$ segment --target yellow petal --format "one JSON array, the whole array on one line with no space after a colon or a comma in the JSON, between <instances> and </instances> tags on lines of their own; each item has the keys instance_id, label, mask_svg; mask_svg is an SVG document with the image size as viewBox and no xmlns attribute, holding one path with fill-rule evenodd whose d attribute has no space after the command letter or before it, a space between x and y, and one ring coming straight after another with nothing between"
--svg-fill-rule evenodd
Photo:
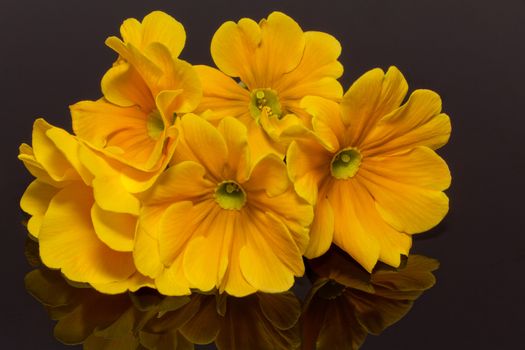
<instances>
[{"instance_id":1,"label":"yellow petal","mask_svg":"<svg viewBox=\"0 0 525 350\"><path fill-rule=\"evenodd\" d=\"M255 164L248 180L243 186L245 190L250 192L265 191L268 196L271 197L277 196L287 190L291 185L284 162L281 159L274 155L267 155Z\"/></svg>"},{"instance_id":2,"label":"yellow petal","mask_svg":"<svg viewBox=\"0 0 525 350\"><path fill-rule=\"evenodd\" d=\"M222 118L227 116L236 117L248 112L248 106L250 102L250 95L249 91L243 88L232 79L217 69L207 66L199 65L194 67L199 76L202 83L203 97L198 109L199 113L208 110L212 110L212 118L217 119Z\"/></svg>"},{"instance_id":3,"label":"yellow petal","mask_svg":"<svg viewBox=\"0 0 525 350\"><path fill-rule=\"evenodd\" d=\"M241 216L241 225L246 238L246 245L241 249L240 254L241 271L248 282L260 291L269 292L280 292L288 290L293 285L294 279L294 275L302 275L304 272L304 266L302 261L301 254L297 248L286 227L271 214L266 214L251 210L250 214L246 213Z\"/></svg>"},{"instance_id":4,"label":"yellow petal","mask_svg":"<svg viewBox=\"0 0 525 350\"><path fill-rule=\"evenodd\" d=\"M346 135L346 128L341 119L341 113L339 104L323 98L314 96L307 96L301 100L301 107L313 116L312 123L313 129L316 135L327 149L333 152L339 149L341 145L345 145L349 142L345 139Z\"/></svg>"},{"instance_id":5,"label":"yellow petal","mask_svg":"<svg viewBox=\"0 0 525 350\"><path fill-rule=\"evenodd\" d=\"M444 145L449 140L451 129L449 117L445 114L440 114L441 110L441 99L435 92L428 90L416 90L412 94L407 102L402 106L386 116L379 122L375 130L369 134L362 148L372 154L396 153L405 150L421 145L436 149Z\"/></svg>"},{"instance_id":6,"label":"yellow petal","mask_svg":"<svg viewBox=\"0 0 525 350\"><path fill-rule=\"evenodd\" d=\"M393 267L398 267L401 261L400 259L401 255L408 255L412 242L410 236L402 232L397 231L385 222L376 209L374 199L370 194L365 187L360 184L360 181L351 181L350 184L354 195L355 211L357 215L356 219L365 232L374 238L380 244L379 260Z\"/></svg>"},{"instance_id":7,"label":"yellow petal","mask_svg":"<svg viewBox=\"0 0 525 350\"><path fill-rule=\"evenodd\" d=\"M155 280L155 284L159 292L164 295L174 296L191 295L189 284L184 274L183 265L183 260L182 256L176 259L175 259L171 266L165 269Z\"/></svg>"},{"instance_id":8,"label":"yellow petal","mask_svg":"<svg viewBox=\"0 0 525 350\"><path fill-rule=\"evenodd\" d=\"M227 168L223 173L225 177L235 179L242 183L249 177L250 167L250 156L247 135L247 129L242 123L235 119L230 117L227 117L221 121L218 127L219 132L221 133L226 143L228 151L228 159Z\"/></svg>"},{"instance_id":9,"label":"yellow petal","mask_svg":"<svg viewBox=\"0 0 525 350\"><path fill-rule=\"evenodd\" d=\"M160 255L158 241L158 235L159 223L165 208L163 207L144 207L141 212L138 220L133 253L133 257L138 271L142 274L153 278L157 277L163 273L165 267L162 262Z\"/></svg>"},{"instance_id":10,"label":"yellow petal","mask_svg":"<svg viewBox=\"0 0 525 350\"><path fill-rule=\"evenodd\" d=\"M60 187L60 182L53 180L39 162L36 159L32 147L24 143L20 145L18 159L22 161L27 170L35 177L51 185L55 186Z\"/></svg>"},{"instance_id":11,"label":"yellow petal","mask_svg":"<svg viewBox=\"0 0 525 350\"><path fill-rule=\"evenodd\" d=\"M426 231L438 224L448 212L448 198L441 190L445 189L450 182L450 174L444 161L431 150L422 146L404 155L391 158L399 163L391 168L383 164L382 169L373 173L362 169L360 178L375 199L377 208L384 220L401 232L416 233ZM420 168L417 164L426 164L426 168Z\"/></svg>"},{"instance_id":12,"label":"yellow petal","mask_svg":"<svg viewBox=\"0 0 525 350\"><path fill-rule=\"evenodd\" d=\"M239 215L238 211L223 210L216 207L216 214L211 212L198 229L204 236L200 236L195 238L190 241L184 254L184 273L191 285L203 291L208 291L215 287L219 287L222 283L223 278L228 267L230 253L231 247L231 243L238 228L237 224ZM193 234L199 234L198 231Z\"/></svg>"},{"instance_id":13,"label":"yellow petal","mask_svg":"<svg viewBox=\"0 0 525 350\"><path fill-rule=\"evenodd\" d=\"M148 194L144 200L146 204L151 205L175 202L195 198L199 198L207 194L212 195L215 187L213 183L205 179L206 170L199 164L193 161L184 161L170 167L160 175L155 185Z\"/></svg>"},{"instance_id":14,"label":"yellow petal","mask_svg":"<svg viewBox=\"0 0 525 350\"><path fill-rule=\"evenodd\" d=\"M80 179L78 173L73 167L64 153L67 152L71 154L76 153L76 142L71 139L72 143L68 143L63 150L58 149L56 145L47 133L51 130L55 128L42 119L38 119L34 122L32 139L33 143L33 150L36 161L42 166L53 180L58 181L63 181L76 180ZM73 135L69 137L73 139Z\"/></svg>"},{"instance_id":15,"label":"yellow petal","mask_svg":"<svg viewBox=\"0 0 525 350\"><path fill-rule=\"evenodd\" d=\"M155 288L154 281L136 271L134 274L124 281L115 282L104 284L92 284L93 288L102 293L107 294L120 294L129 291L134 292L144 287Z\"/></svg>"},{"instance_id":16,"label":"yellow petal","mask_svg":"<svg viewBox=\"0 0 525 350\"><path fill-rule=\"evenodd\" d=\"M267 20L263 19L259 25L251 19L243 18L238 23L226 22L219 28L212 39L211 48L212 56L217 67L230 76L239 77L251 89L259 87L264 88L271 87L279 77L297 67L301 59L304 49L305 41L303 33L298 24L291 18L279 12L273 12Z\"/></svg>"},{"instance_id":17,"label":"yellow petal","mask_svg":"<svg viewBox=\"0 0 525 350\"><path fill-rule=\"evenodd\" d=\"M215 209L216 205L213 201L202 202L193 206L192 202L188 201L183 201L174 203L166 209L161 218L158 232L158 236L160 257L165 266L169 266L177 258L182 256L190 240L194 237L203 232L202 226L207 226L203 229L209 228L209 224L214 218L217 213Z\"/></svg>"},{"instance_id":18,"label":"yellow petal","mask_svg":"<svg viewBox=\"0 0 525 350\"><path fill-rule=\"evenodd\" d=\"M181 23L162 11L154 11L145 16L142 22L142 45L145 46L155 42L162 44L168 49L173 57L178 57L185 45L186 35L184 28ZM121 28L121 34L125 42L135 43L130 40L134 37L129 37L123 33Z\"/></svg>"},{"instance_id":19,"label":"yellow petal","mask_svg":"<svg viewBox=\"0 0 525 350\"><path fill-rule=\"evenodd\" d=\"M120 61L107 71L103 77L101 83L101 88L105 98L110 102L122 107L130 107L137 105L144 110L151 110L154 106L154 101L150 91L144 80L135 67L124 61Z\"/></svg>"},{"instance_id":20,"label":"yellow petal","mask_svg":"<svg viewBox=\"0 0 525 350\"><path fill-rule=\"evenodd\" d=\"M309 226L313 219L313 210L311 206L308 202L297 195L286 174L283 162L272 156L264 158L260 167L255 167L252 177L244 186L247 191L250 207L266 212L271 213L281 220L286 226L302 254L305 250L308 243L308 238ZM272 166L274 168L267 167L265 163Z\"/></svg>"},{"instance_id":21,"label":"yellow petal","mask_svg":"<svg viewBox=\"0 0 525 350\"><path fill-rule=\"evenodd\" d=\"M334 214L329 201L323 196L316 205L314 219L311 227L309 244L304 254L306 257L310 259L318 257L324 254L329 249L333 239L334 231Z\"/></svg>"},{"instance_id":22,"label":"yellow petal","mask_svg":"<svg viewBox=\"0 0 525 350\"><path fill-rule=\"evenodd\" d=\"M241 119L246 126L248 131L248 141L250 152L252 162L256 162L263 157L269 154L273 154L281 158L283 158L286 151L286 145L274 141L256 121L252 116L248 114Z\"/></svg>"},{"instance_id":23,"label":"yellow petal","mask_svg":"<svg viewBox=\"0 0 525 350\"><path fill-rule=\"evenodd\" d=\"M74 130L77 135L98 150L104 150L106 155L142 170L149 170L159 163L163 150L163 138L155 139L149 135L147 123L149 117L147 113L135 107L123 108L100 100L95 102L89 101L83 101L71 106L71 110Z\"/></svg>"},{"instance_id":24,"label":"yellow petal","mask_svg":"<svg viewBox=\"0 0 525 350\"><path fill-rule=\"evenodd\" d=\"M303 140L292 142L288 149L286 159L288 172L298 194L307 200L313 205L317 200L318 187L323 179L329 174L330 168L330 163L333 155L327 151L317 142L309 140Z\"/></svg>"},{"instance_id":25,"label":"yellow petal","mask_svg":"<svg viewBox=\"0 0 525 350\"><path fill-rule=\"evenodd\" d=\"M360 167L365 170L376 175L387 178L393 181L418 187L441 191L446 189L450 186L451 180L451 175L447 165L443 159L432 150L426 147L419 146L408 152L386 156L367 157Z\"/></svg>"},{"instance_id":26,"label":"yellow petal","mask_svg":"<svg viewBox=\"0 0 525 350\"><path fill-rule=\"evenodd\" d=\"M381 249L380 242L363 227L358 212L358 203L348 199L355 198L351 185L352 180L334 180L328 191L327 196L334 213L334 243L344 250L350 255L370 273L379 259Z\"/></svg>"},{"instance_id":27,"label":"yellow petal","mask_svg":"<svg viewBox=\"0 0 525 350\"><path fill-rule=\"evenodd\" d=\"M211 176L216 180L221 179L224 166L227 162L228 158L228 153L226 144L223 137L216 128L202 118L192 114L186 114L181 119L179 124L181 131L179 143L175 151L172 162L175 163L187 160L192 160L203 165Z\"/></svg>"},{"instance_id":28,"label":"yellow petal","mask_svg":"<svg viewBox=\"0 0 525 350\"><path fill-rule=\"evenodd\" d=\"M127 252L131 252L133 249L135 232L137 217L129 214L106 211L95 203L91 210L91 214L93 226L98 238L112 249L116 251Z\"/></svg>"},{"instance_id":29,"label":"yellow petal","mask_svg":"<svg viewBox=\"0 0 525 350\"><path fill-rule=\"evenodd\" d=\"M285 105L291 100L299 101L305 96L309 95L322 97L336 101L341 99L343 92L342 88L337 79L343 74L343 66L337 60L341 52L341 45L334 37L326 33L310 31L304 33L305 41L304 53L299 64L295 69L278 80L274 88L281 93L278 95Z\"/></svg>"},{"instance_id":30,"label":"yellow petal","mask_svg":"<svg viewBox=\"0 0 525 350\"><path fill-rule=\"evenodd\" d=\"M394 67L390 67L386 74L380 69L374 69L366 73L355 82L345 94L341 103L342 113L344 123L351 126L349 135L355 146L358 146L378 121L399 106L406 94L408 87L406 81L399 70Z\"/></svg>"},{"instance_id":31,"label":"yellow petal","mask_svg":"<svg viewBox=\"0 0 525 350\"><path fill-rule=\"evenodd\" d=\"M94 231L90 215L93 199L90 188L80 185L63 188L51 201L40 230L39 238L41 258L45 265L51 268L61 269L62 273L68 278L74 281L92 283L107 283L125 280L135 272L135 267L130 253L115 252L99 240Z\"/></svg>"},{"instance_id":32,"label":"yellow petal","mask_svg":"<svg viewBox=\"0 0 525 350\"><path fill-rule=\"evenodd\" d=\"M50 202L59 189L37 179L30 184L25 191L21 199L20 204L22 210L32 216L31 217L28 222L27 227L29 232L33 237L38 238L41 224Z\"/></svg>"}]
</instances>

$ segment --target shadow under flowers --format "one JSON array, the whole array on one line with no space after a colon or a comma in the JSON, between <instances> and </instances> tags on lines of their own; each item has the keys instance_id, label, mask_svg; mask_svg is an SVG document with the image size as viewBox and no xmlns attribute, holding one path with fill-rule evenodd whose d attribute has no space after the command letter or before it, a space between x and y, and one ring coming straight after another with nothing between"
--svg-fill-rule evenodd
<instances>
[{"instance_id":1,"label":"shadow under flowers","mask_svg":"<svg viewBox=\"0 0 525 350\"><path fill-rule=\"evenodd\" d=\"M98 292L89 286L68 281L57 271L48 269L39 262L37 243L29 241L26 247L26 256L35 269L27 274L25 280L27 289L47 310L51 318L57 321L54 330L55 337L64 344L82 344L85 350L158 350L193 349L196 344L214 344L220 350L271 349L359 349L368 334L378 334L404 316L418 297L436 283L432 272L439 266L436 260L411 254L397 270L380 264L370 275L345 253L334 247L322 257L306 261L309 279L313 283L303 304L292 292L274 294L256 293L241 299L212 291L205 293L196 290L191 296L169 297L161 295L154 289L144 288L134 293L107 295Z\"/></svg>"}]
</instances>

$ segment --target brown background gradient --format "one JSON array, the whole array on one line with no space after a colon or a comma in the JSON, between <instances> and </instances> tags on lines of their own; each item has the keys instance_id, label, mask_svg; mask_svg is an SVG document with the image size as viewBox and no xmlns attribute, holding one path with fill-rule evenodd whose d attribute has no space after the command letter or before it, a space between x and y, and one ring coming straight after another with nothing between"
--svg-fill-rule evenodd
<instances>
[{"instance_id":1,"label":"brown background gradient","mask_svg":"<svg viewBox=\"0 0 525 350\"><path fill-rule=\"evenodd\" d=\"M29 142L34 118L42 116L53 124L70 129L68 105L82 99L96 99L100 96L99 81L116 56L103 42L107 36L117 34L121 21L129 17L141 18L154 9L164 10L182 22L188 34L182 57L194 64L212 64L208 48L212 35L222 22L247 17L259 19L274 10L281 10L296 19L304 29L326 31L339 39L343 47L341 60L345 67L343 82L345 90L355 78L371 68L395 65L405 74L411 89L424 88L435 90L442 96L444 109L452 118L453 132L450 142L440 152L450 166L453 176L450 213L439 227L415 239L413 251L440 259L437 285L420 299L406 318L377 337L369 337L362 349L518 349L523 347L523 327L525 323L525 211L525 0L445 0L247 1L142 1L0 0L0 86L2 221L5 226L0 242L1 293L0 349L64 349L52 336L52 325L42 307L24 290L23 278L29 267L24 258L23 245L26 233L20 223L23 216L17 204L31 177L16 159L18 143Z\"/></svg>"}]
</instances>

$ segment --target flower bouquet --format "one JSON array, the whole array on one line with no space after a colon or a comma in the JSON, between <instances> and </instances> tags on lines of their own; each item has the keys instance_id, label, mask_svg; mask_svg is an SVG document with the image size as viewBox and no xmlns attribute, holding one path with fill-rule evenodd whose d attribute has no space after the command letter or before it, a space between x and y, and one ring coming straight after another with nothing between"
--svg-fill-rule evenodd
<instances>
[{"instance_id":1,"label":"flower bouquet","mask_svg":"<svg viewBox=\"0 0 525 350\"><path fill-rule=\"evenodd\" d=\"M438 266L435 260L409 254L413 236L437 225L448 212L447 190L451 179L447 165L434 151L449 141L450 118L442 112L440 96L431 90L416 90L406 99L408 85L398 68L373 69L356 80L345 93L339 81L344 69L338 59L342 46L331 34L304 30L291 18L277 11L258 23L248 18L222 24L211 40L211 54L216 67L191 64L179 58L187 38L182 24L161 11L148 14L142 21L127 19L120 28L121 38L110 36L105 42L118 56L101 81L102 97L95 101L82 101L70 106L73 135L38 118L33 125L32 145L21 144L19 157L35 178L21 198L21 208L31 216L26 225L34 245L32 261L39 267L25 279L30 292L44 303L61 328L56 337L67 343L84 343L85 348L100 349L125 344L125 349L181 349L212 342L222 349L250 349L335 348L358 348L368 333L378 333L404 315L414 300L435 282L431 273ZM302 306L289 290L305 273L313 287ZM54 285L69 297L57 303L42 292ZM75 323L85 332L63 331Z\"/></svg>"}]
</instances>

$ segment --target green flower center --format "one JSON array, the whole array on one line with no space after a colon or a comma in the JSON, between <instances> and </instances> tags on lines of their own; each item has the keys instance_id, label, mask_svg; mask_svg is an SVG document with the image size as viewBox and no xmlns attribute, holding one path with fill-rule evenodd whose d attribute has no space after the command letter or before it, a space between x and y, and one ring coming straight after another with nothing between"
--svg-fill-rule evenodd
<instances>
[{"instance_id":1,"label":"green flower center","mask_svg":"<svg viewBox=\"0 0 525 350\"><path fill-rule=\"evenodd\" d=\"M278 96L276 91L271 89L257 89L252 91L250 101L249 109L252 116L256 119L258 119L262 111L265 107L269 107L269 116L275 115L278 119L282 116L282 112L281 105L279 101Z\"/></svg>"},{"instance_id":2,"label":"green flower center","mask_svg":"<svg viewBox=\"0 0 525 350\"><path fill-rule=\"evenodd\" d=\"M356 174L359 169L361 162L362 158L361 154L357 149L353 148L348 148L342 150L336 154L332 160L331 165L331 170L332 176L338 179L343 179L343 180L351 178Z\"/></svg>"},{"instance_id":3,"label":"green flower center","mask_svg":"<svg viewBox=\"0 0 525 350\"><path fill-rule=\"evenodd\" d=\"M159 111L155 109L151 112L148 115L146 123L147 130L148 134L151 138L155 140L159 139L159 138L164 130L164 122L161 115Z\"/></svg>"},{"instance_id":4,"label":"green flower center","mask_svg":"<svg viewBox=\"0 0 525 350\"><path fill-rule=\"evenodd\" d=\"M318 296L324 299L332 300L340 296L345 292L346 288L347 287L333 280L330 280L318 290Z\"/></svg>"},{"instance_id":5,"label":"green flower center","mask_svg":"<svg viewBox=\"0 0 525 350\"><path fill-rule=\"evenodd\" d=\"M215 200L223 209L232 210L237 210L241 209L244 205L246 201L246 194L240 185L233 181L224 181L218 185L215 191Z\"/></svg>"}]
</instances>

